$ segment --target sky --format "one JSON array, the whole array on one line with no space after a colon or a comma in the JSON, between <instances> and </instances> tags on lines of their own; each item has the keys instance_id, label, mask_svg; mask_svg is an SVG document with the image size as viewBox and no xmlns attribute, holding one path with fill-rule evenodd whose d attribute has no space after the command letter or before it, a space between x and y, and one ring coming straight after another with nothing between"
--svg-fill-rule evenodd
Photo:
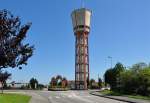
<instances>
[{"instance_id":1,"label":"sky","mask_svg":"<svg viewBox=\"0 0 150 103\"><path fill-rule=\"evenodd\" d=\"M82 2L83 0L0 0L0 9L7 9L12 12L15 16L19 16L21 19L23 25L28 22L32 22L32 26L28 32L25 42L31 45L35 45L35 49L34 54L29 60L27 66L23 66L23 70L13 69L5 69L12 73L11 81L22 82L27 82L33 77L37 78L40 83L48 84L51 77L60 74L70 80L74 80L74 72L75 56L74 58L75 50L75 39L73 31L71 17L71 13L74 9L81 8L83 4ZM113 65L114 66L118 62L124 63L124 66L131 66L136 63L140 62L144 62L149 63L150 61L150 4L150 0L84 0L84 6L92 11L91 26L91 31L89 35L89 47L90 69L90 78L97 79L99 73L102 78L104 73L111 65L110 59L106 57L111 56Z\"/></svg>"}]
</instances>

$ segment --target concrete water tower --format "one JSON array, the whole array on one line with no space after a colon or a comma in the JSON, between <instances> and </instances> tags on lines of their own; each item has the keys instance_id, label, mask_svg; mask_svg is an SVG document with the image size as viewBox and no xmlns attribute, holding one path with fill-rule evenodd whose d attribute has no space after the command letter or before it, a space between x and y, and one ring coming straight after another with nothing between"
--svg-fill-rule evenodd
<instances>
[{"instance_id":1,"label":"concrete water tower","mask_svg":"<svg viewBox=\"0 0 150 103\"><path fill-rule=\"evenodd\" d=\"M75 88L80 90L84 89L88 89L87 85L89 80L89 56L88 41L88 37L90 30L90 25L91 11L85 8L80 8L82 9L77 9L73 11L71 15L72 19L74 34L76 39L75 44Z\"/></svg>"}]
</instances>

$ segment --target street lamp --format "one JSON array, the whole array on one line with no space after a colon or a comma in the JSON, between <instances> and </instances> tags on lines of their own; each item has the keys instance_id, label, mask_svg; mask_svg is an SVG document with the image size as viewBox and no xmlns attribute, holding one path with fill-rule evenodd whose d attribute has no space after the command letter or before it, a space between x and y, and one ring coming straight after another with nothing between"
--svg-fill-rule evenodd
<instances>
[{"instance_id":1,"label":"street lamp","mask_svg":"<svg viewBox=\"0 0 150 103\"><path fill-rule=\"evenodd\" d=\"M108 56L108 60L109 58L111 62L111 70L112 68L112 57L110 56Z\"/></svg>"}]
</instances>

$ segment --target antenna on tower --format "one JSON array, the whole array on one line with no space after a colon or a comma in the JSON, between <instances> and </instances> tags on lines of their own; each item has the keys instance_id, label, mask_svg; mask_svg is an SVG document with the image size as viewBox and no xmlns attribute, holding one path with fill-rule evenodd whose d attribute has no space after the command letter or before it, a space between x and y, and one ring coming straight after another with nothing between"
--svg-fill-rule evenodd
<instances>
[{"instance_id":1,"label":"antenna on tower","mask_svg":"<svg viewBox=\"0 0 150 103\"><path fill-rule=\"evenodd\" d=\"M85 6L85 2L86 1L82 0L82 8L86 7Z\"/></svg>"}]
</instances>

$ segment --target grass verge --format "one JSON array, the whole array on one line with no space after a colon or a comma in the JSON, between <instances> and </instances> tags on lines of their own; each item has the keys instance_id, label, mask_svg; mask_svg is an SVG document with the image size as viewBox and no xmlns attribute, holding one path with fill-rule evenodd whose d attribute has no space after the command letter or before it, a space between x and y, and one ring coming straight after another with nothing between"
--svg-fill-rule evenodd
<instances>
[{"instance_id":1,"label":"grass verge","mask_svg":"<svg viewBox=\"0 0 150 103\"><path fill-rule=\"evenodd\" d=\"M148 100L150 101L150 96L146 96L136 95L128 95L129 98L133 98L137 99Z\"/></svg>"},{"instance_id":2,"label":"grass verge","mask_svg":"<svg viewBox=\"0 0 150 103\"><path fill-rule=\"evenodd\" d=\"M107 90L100 91L101 94L111 96L121 96L123 94L120 93L108 90Z\"/></svg>"},{"instance_id":3,"label":"grass verge","mask_svg":"<svg viewBox=\"0 0 150 103\"><path fill-rule=\"evenodd\" d=\"M109 96L125 96L130 98L139 99L146 100L150 100L150 96L146 96L136 95L128 95L116 92L108 90L104 90L100 92L101 94Z\"/></svg>"},{"instance_id":4,"label":"grass verge","mask_svg":"<svg viewBox=\"0 0 150 103\"><path fill-rule=\"evenodd\" d=\"M31 98L31 96L24 95L20 94L11 94L7 93L7 95L5 92L4 94L0 94L0 103L29 103L29 102Z\"/></svg>"}]
</instances>

